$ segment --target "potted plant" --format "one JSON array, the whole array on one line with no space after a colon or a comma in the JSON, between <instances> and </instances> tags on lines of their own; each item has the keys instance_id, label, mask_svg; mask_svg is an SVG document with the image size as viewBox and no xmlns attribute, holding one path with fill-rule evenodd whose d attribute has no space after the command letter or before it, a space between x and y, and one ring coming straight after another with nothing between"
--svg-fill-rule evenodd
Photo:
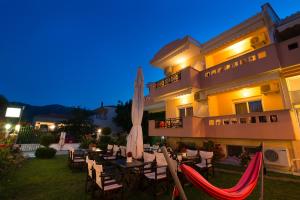
<instances>
[{"instance_id":1,"label":"potted plant","mask_svg":"<svg viewBox=\"0 0 300 200\"><path fill-rule=\"evenodd\" d=\"M128 152L127 155L127 160L126 161L127 163L131 163L132 161L132 152Z\"/></svg>"}]
</instances>

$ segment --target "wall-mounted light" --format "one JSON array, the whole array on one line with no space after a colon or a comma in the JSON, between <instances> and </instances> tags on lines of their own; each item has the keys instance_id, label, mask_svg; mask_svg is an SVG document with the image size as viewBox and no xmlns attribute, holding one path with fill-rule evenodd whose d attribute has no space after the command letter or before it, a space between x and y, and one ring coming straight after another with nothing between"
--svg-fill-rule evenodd
<instances>
[{"instance_id":1,"label":"wall-mounted light","mask_svg":"<svg viewBox=\"0 0 300 200\"><path fill-rule=\"evenodd\" d=\"M5 126L4 126L6 130L9 130L12 126L12 125L8 123L9 124L5 124Z\"/></svg>"},{"instance_id":2,"label":"wall-mounted light","mask_svg":"<svg viewBox=\"0 0 300 200\"><path fill-rule=\"evenodd\" d=\"M241 93L244 98L246 98L251 96L251 90L246 88L244 89L242 89Z\"/></svg>"},{"instance_id":3,"label":"wall-mounted light","mask_svg":"<svg viewBox=\"0 0 300 200\"><path fill-rule=\"evenodd\" d=\"M49 125L51 126L49 127L52 132L56 127L54 124L53 125Z\"/></svg>"}]
</instances>

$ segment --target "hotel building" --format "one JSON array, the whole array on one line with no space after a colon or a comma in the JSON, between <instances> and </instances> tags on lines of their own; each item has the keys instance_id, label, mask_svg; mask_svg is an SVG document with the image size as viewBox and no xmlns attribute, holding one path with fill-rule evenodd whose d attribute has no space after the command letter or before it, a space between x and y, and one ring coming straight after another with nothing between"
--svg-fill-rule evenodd
<instances>
[{"instance_id":1,"label":"hotel building","mask_svg":"<svg viewBox=\"0 0 300 200\"><path fill-rule=\"evenodd\" d=\"M199 42L189 36L174 41L162 47L154 56L150 62L154 66L164 71L165 78L148 84L149 95L145 97L145 109L151 113L164 112L165 120L149 120L149 136L165 136L170 144L175 146L177 142L194 142L200 147L204 141L211 140L218 144L220 144L226 157L231 157L246 150L250 150L264 142L265 162L268 168L283 170L300 170L300 133L299 125L300 117L300 12L282 19L280 19L269 3L261 6L261 11L240 24L226 31L204 43Z\"/></svg>"}]
</instances>

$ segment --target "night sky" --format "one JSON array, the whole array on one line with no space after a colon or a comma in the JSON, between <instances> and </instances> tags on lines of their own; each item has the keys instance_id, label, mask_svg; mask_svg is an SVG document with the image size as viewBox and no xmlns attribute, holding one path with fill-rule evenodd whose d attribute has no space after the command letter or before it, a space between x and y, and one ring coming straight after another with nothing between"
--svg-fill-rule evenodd
<instances>
[{"instance_id":1,"label":"night sky","mask_svg":"<svg viewBox=\"0 0 300 200\"><path fill-rule=\"evenodd\" d=\"M99 107L101 100L106 105L116 104L118 100L124 101L130 99L133 93L133 84L138 66L143 66L145 82L156 81L163 77L162 71L151 66L149 62L152 57L163 45L189 34L200 42L204 42L261 11L260 6L266 2L262 0L233 0L219 1L213 0L207 1L197 0L193 1L157 0L146 1L140 0L133 1L123 0L117 1L111 0L103 1L97 0L93 1L33 0L0 0L0 67L1 71L0 86L0 94L4 95L11 101L19 101L35 105L58 104L91 108ZM300 0L279 0L277 1L269 1L275 10L281 18L300 10Z\"/></svg>"}]
</instances>

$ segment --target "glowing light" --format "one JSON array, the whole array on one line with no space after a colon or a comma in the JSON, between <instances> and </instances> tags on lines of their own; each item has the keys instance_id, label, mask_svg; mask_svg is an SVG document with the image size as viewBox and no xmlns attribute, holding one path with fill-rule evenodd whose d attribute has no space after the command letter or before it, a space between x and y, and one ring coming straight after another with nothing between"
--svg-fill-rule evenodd
<instances>
[{"instance_id":1,"label":"glowing light","mask_svg":"<svg viewBox=\"0 0 300 200\"><path fill-rule=\"evenodd\" d=\"M21 113L21 108L18 108L8 107L5 114L5 117L18 118L20 117Z\"/></svg>"},{"instance_id":2,"label":"glowing light","mask_svg":"<svg viewBox=\"0 0 300 200\"><path fill-rule=\"evenodd\" d=\"M99 135L102 131L102 129L100 127L97 131L98 134L99 132Z\"/></svg>"},{"instance_id":3,"label":"glowing light","mask_svg":"<svg viewBox=\"0 0 300 200\"><path fill-rule=\"evenodd\" d=\"M247 44L247 40L243 40L243 41L238 42L228 47L228 48L238 54L239 53L240 53L246 50Z\"/></svg>"},{"instance_id":4,"label":"glowing light","mask_svg":"<svg viewBox=\"0 0 300 200\"><path fill-rule=\"evenodd\" d=\"M21 127L20 124L17 124L15 127L15 131L19 132Z\"/></svg>"},{"instance_id":5,"label":"glowing light","mask_svg":"<svg viewBox=\"0 0 300 200\"><path fill-rule=\"evenodd\" d=\"M50 125L50 127L49 127L52 132L56 127L55 125L54 125Z\"/></svg>"},{"instance_id":6,"label":"glowing light","mask_svg":"<svg viewBox=\"0 0 300 200\"><path fill-rule=\"evenodd\" d=\"M251 91L248 89L243 89L241 92L243 97L246 98L246 97L250 97L251 95Z\"/></svg>"},{"instance_id":7,"label":"glowing light","mask_svg":"<svg viewBox=\"0 0 300 200\"><path fill-rule=\"evenodd\" d=\"M181 105L186 104L190 103L189 102L189 100L190 94L184 94L186 95L181 95L177 97L179 100Z\"/></svg>"},{"instance_id":8,"label":"glowing light","mask_svg":"<svg viewBox=\"0 0 300 200\"><path fill-rule=\"evenodd\" d=\"M164 140L165 138L165 136L161 136L161 140Z\"/></svg>"},{"instance_id":9,"label":"glowing light","mask_svg":"<svg viewBox=\"0 0 300 200\"><path fill-rule=\"evenodd\" d=\"M186 60L186 57L181 57L177 59L177 64L181 64L186 62L187 58Z\"/></svg>"},{"instance_id":10,"label":"glowing light","mask_svg":"<svg viewBox=\"0 0 300 200\"><path fill-rule=\"evenodd\" d=\"M4 126L6 130L8 130L13 126L10 124L5 124L5 126Z\"/></svg>"}]
</instances>

